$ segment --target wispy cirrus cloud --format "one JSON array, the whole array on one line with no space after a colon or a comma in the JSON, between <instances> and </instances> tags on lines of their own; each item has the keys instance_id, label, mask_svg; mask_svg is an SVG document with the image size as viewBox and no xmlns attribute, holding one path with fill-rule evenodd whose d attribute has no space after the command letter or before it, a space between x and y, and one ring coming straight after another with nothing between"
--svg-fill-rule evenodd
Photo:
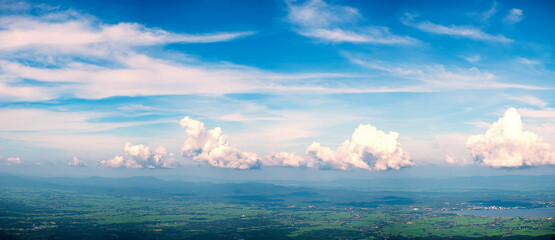
<instances>
[{"instance_id":1,"label":"wispy cirrus cloud","mask_svg":"<svg viewBox=\"0 0 555 240\"><path fill-rule=\"evenodd\" d=\"M546 118L555 119L555 109L553 108L534 109L524 108L520 108L522 109L518 109L519 113L523 116L525 117L536 118Z\"/></svg>"},{"instance_id":2,"label":"wispy cirrus cloud","mask_svg":"<svg viewBox=\"0 0 555 240\"><path fill-rule=\"evenodd\" d=\"M474 40L489 41L494 42L509 43L515 41L502 35L495 35L489 34L476 27L472 26L463 26L451 25L447 26L430 22L431 21L421 21L417 22L414 15L407 14L401 21L404 24L418 29L422 31L434 34L443 35L473 39Z\"/></svg>"},{"instance_id":3,"label":"wispy cirrus cloud","mask_svg":"<svg viewBox=\"0 0 555 240\"><path fill-rule=\"evenodd\" d=\"M267 92L331 93L421 91L422 90L402 87L378 86L363 88L359 86L320 86L319 81L324 78L334 79L351 78L348 74L327 73L307 74L286 74L269 72L250 67L233 65L228 63L209 63L192 59L182 60L155 58L139 50L152 46L173 43L204 43L228 41L252 34L252 31L197 34L172 33L161 29L149 28L136 23L123 23L107 24L92 17L70 10L60 11L53 9L41 15L13 14L0 17L0 53L0 99L7 101L39 101L67 97L90 99L96 99L114 96L141 96L194 94L219 95L228 93ZM313 23L319 26L325 26L330 23ZM328 6L324 3L317 1L313 4ZM336 22L341 20L332 17L329 21ZM307 17L306 22L312 22L311 17ZM332 11L331 15L335 16L336 11ZM386 38L378 38L378 42Z\"/></svg>"},{"instance_id":4,"label":"wispy cirrus cloud","mask_svg":"<svg viewBox=\"0 0 555 240\"><path fill-rule=\"evenodd\" d=\"M351 26L361 19L362 17L357 9L351 7L339 5L329 4L321 0L310 0L298 5L294 2L288 1L288 11L287 20L294 25L293 30L299 34L308 37L321 40L327 42L334 42L338 43L342 42L375 44L394 45L408 45L418 43L418 40L407 36L402 36L391 33L389 28L381 26Z\"/></svg>"},{"instance_id":5,"label":"wispy cirrus cloud","mask_svg":"<svg viewBox=\"0 0 555 240\"><path fill-rule=\"evenodd\" d=\"M544 107L548 104L544 101L538 98L531 96L507 96L508 99L517 101L528 104L533 106Z\"/></svg>"},{"instance_id":6,"label":"wispy cirrus cloud","mask_svg":"<svg viewBox=\"0 0 555 240\"><path fill-rule=\"evenodd\" d=\"M253 31L239 32L231 32L196 34L171 33L161 29L149 28L136 23L129 23L105 24L94 19L77 13L73 11L65 11L38 16L18 15L12 16L8 15L0 18L0 25L2 29L0 33L0 51L9 51L29 49L37 51L44 51L50 53L80 53L92 55L105 54L116 48L139 46L147 46L171 43L206 43L228 41L253 34Z\"/></svg>"},{"instance_id":7,"label":"wispy cirrus cloud","mask_svg":"<svg viewBox=\"0 0 555 240\"><path fill-rule=\"evenodd\" d=\"M498 4L497 1L493 1L492 4L492 6L486 11L482 13L483 20L486 21L495 14L497 13Z\"/></svg>"},{"instance_id":8,"label":"wispy cirrus cloud","mask_svg":"<svg viewBox=\"0 0 555 240\"><path fill-rule=\"evenodd\" d=\"M446 66L441 64L419 65L393 63L380 61L368 61L357 57L347 56L353 63L372 69L386 72L394 76L419 81L414 85L432 91L441 91L463 89L500 89L509 88L533 90L549 90L549 88L520 84L499 82L496 75L488 72L481 72L478 68L474 67L467 69L458 68L456 67L451 69Z\"/></svg>"}]
</instances>

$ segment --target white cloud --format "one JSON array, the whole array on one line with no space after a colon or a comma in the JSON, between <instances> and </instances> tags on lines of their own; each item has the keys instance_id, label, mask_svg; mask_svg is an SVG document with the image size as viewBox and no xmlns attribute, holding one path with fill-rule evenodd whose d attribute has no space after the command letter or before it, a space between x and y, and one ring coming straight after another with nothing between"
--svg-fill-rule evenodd
<instances>
[{"instance_id":1,"label":"white cloud","mask_svg":"<svg viewBox=\"0 0 555 240\"><path fill-rule=\"evenodd\" d=\"M261 159L263 166L271 166L294 167L304 167L311 168L316 166L314 160L315 159L305 157L292 152L282 152L276 153L272 152L268 155Z\"/></svg>"},{"instance_id":2,"label":"white cloud","mask_svg":"<svg viewBox=\"0 0 555 240\"><path fill-rule=\"evenodd\" d=\"M375 26L365 27L347 27L347 25L354 23L362 18L357 9L345 6L329 4L321 0L310 0L300 4L295 4L292 2L288 2L288 21L295 25L293 30L301 35L317 39L328 42L342 42L359 43L380 44L399 45L414 44L418 42L417 40L406 36L399 36L391 33L388 28Z\"/></svg>"},{"instance_id":3,"label":"white cloud","mask_svg":"<svg viewBox=\"0 0 555 240\"><path fill-rule=\"evenodd\" d=\"M475 160L479 164L496 168L504 167L508 167L512 168L517 167L534 166L555 164L555 153L553 148L550 144L543 142L543 139L534 133L523 130L521 118L518 112L515 108L509 108L504 115L487 130L485 134L473 135L468 138L466 145Z\"/></svg>"},{"instance_id":4,"label":"white cloud","mask_svg":"<svg viewBox=\"0 0 555 240\"><path fill-rule=\"evenodd\" d=\"M284 120L283 118L279 117L248 117L244 116L240 113L232 113L234 114L229 114L220 116L219 119L222 121L242 122L261 121L267 121L280 120Z\"/></svg>"},{"instance_id":5,"label":"white cloud","mask_svg":"<svg viewBox=\"0 0 555 240\"><path fill-rule=\"evenodd\" d=\"M139 50L153 45L180 42L206 42L231 40L251 32L227 33L218 33L202 35L192 35L173 33L160 29L149 28L135 23L127 23L105 24L89 16L72 11L42 10L49 13L40 16L18 15L9 15L0 17L0 23L7 25L0 36L0 100L9 101L31 101L55 99L61 97L72 97L86 99L96 99L117 96L138 96L194 94L213 95L250 92L305 93L356 93L379 92L427 92L427 89L408 87L371 86L365 87L344 85L344 80L337 84L321 86L322 78L341 79L353 78L350 74L321 73L315 74L283 74L264 71L253 68L223 63L208 63L189 58L170 57L168 61L152 57ZM339 41L352 41L396 44L406 42L407 38L390 34L388 29L383 27L358 27L354 29L346 29L334 25L356 20L355 13L347 7L338 7L339 10L321 1L312 1L302 5L289 4L291 8L302 8L307 4L315 4L315 15L301 17L292 12L291 21L299 22L302 33L322 34L321 37ZM313 16L321 16L322 12L334 16L325 19L315 20ZM43 84L28 83L27 80L33 80Z\"/></svg>"},{"instance_id":6,"label":"white cloud","mask_svg":"<svg viewBox=\"0 0 555 240\"><path fill-rule=\"evenodd\" d=\"M521 22L524 16L523 13L524 12L520 9L512 8L511 10L510 8L508 15L504 18L504 22L511 23L511 24Z\"/></svg>"},{"instance_id":7,"label":"white cloud","mask_svg":"<svg viewBox=\"0 0 555 240\"><path fill-rule=\"evenodd\" d=\"M176 168L179 164L173 154L168 152L163 146L160 146L153 151L152 151L147 147L141 144L139 145L133 145L130 143L126 143L124 147L125 155L127 159L121 156L115 156L114 158L107 160L101 160L99 163L101 167L106 167L119 168L123 167L130 168L148 168L152 169L159 168Z\"/></svg>"},{"instance_id":8,"label":"white cloud","mask_svg":"<svg viewBox=\"0 0 555 240\"><path fill-rule=\"evenodd\" d=\"M509 99L512 100L518 101L524 103L534 106L542 107L542 108L546 106L547 104L546 102L539 99L535 97L529 96L508 96ZM522 115L522 112L521 113Z\"/></svg>"},{"instance_id":9,"label":"white cloud","mask_svg":"<svg viewBox=\"0 0 555 240\"><path fill-rule=\"evenodd\" d=\"M387 134L370 125L364 125L360 124L355 130L351 140L347 140L335 150L326 147L322 147L319 143L315 142L308 147L306 151L307 155L319 163L320 168L328 169L349 170L359 168L369 170L374 170L401 169L399 168L415 165L410 159L410 155L403 150L398 142L399 133L391 132Z\"/></svg>"},{"instance_id":10,"label":"white cloud","mask_svg":"<svg viewBox=\"0 0 555 240\"><path fill-rule=\"evenodd\" d=\"M360 125L353 134L351 142L348 140L335 151L325 147L321 147L319 143L315 142L307 148L305 156L292 152L273 152L263 157L253 153L241 151L230 146L226 136L222 134L221 128L217 127L211 130L206 130L203 122L186 117L180 120L180 125L184 127L188 136L182 147L182 155L195 162L221 168L251 169L263 166L273 166L330 169L341 170L350 170L356 168L375 170L399 169L403 167L414 165L408 153L403 150L398 142L398 133L394 132L387 134L369 125Z\"/></svg>"},{"instance_id":11,"label":"white cloud","mask_svg":"<svg viewBox=\"0 0 555 240\"><path fill-rule=\"evenodd\" d=\"M524 117L537 118L548 118L555 119L555 109L553 108L546 108L538 110L525 108L520 108L519 111Z\"/></svg>"},{"instance_id":12,"label":"white cloud","mask_svg":"<svg viewBox=\"0 0 555 240\"><path fill-rule=\"evenodd\" d=\"M480 55L476 54L477 55L469 56L462 56L462 58L471 63L475 63L479 61L480 61L481 57Z\"/></svg>"},{"instance_id":13,"label":"white cloud","mask_svg":"<svg viewBox=\"0 0 555 240\"><path fill-rule=\"evenodd\" d=\"M498 3L495 1L493 1L491 8L487 11L482 14L483 20L486 21L492 16L496 13L497 13L497 9Z\"/></svg>"},{"instance_id":14,"label":"white cloud","mask_svg":"<svg viewBox=\"0 0 555 240\"><path fill-rule=\"evenodd\" d=\"M84 163L84 162L80 160L75 156L74 156L72 160L66 163L66 165L71 166L81 167L85 167L88 165Z\"/></svg>"},{"instance_id":15,"label":"white cloud","mask_svg":"<svg viewBox=\"0 0 555 240\"><path fill-rule=\"evenodd\" d=\"M486 122L478 121L475 121L471 122L466 122L464 123L469 124L479 128L487 128L491 127L491 124Z\"/></svg>"},{"instance_id":16,"label":"white cloud","mask_svg":"<svg viewBox=\"0 0 555 240\"><path fill-rule=\"evenodd\" d=\"M8 167L10 165L18 165L22 164L22 162L19 157L11 157L6 159Z\"/></svg>"},{"instance_id":17,"label":"white cloud","mask_svg":"<svg viewBox=\"0 0 555 240\"><path fill-rule=\"evenodd\" d=\"M453 156L446 154L445 155L445 162L452 165L456 165L463 166L468 165L473 163L469 162L466 158L464 158L460 160Z\"/></svg>"},{"instance_id":18,"label":"white cloud","mask_svg":"<svg viewBox=\"0 0 555 240\"><path fill-rule=\"evenodd\" d=\"M207 164L216 167L225 168L248 169L260 167L260 158L257 154L249 152L244 152L230 146L227 140L227 136L223 135L221 128L217 127L211 130L206 130L203 123L185 116L179 123L185 130L188 136L181 149L182 155L195 162L203 164Z\"/></svg>"},{"instance_id":19,"label":"white cloud","mask_svg":"<svg viewBox=\"0 0 555 240\"><path fill-rule=\"evenodd\" d=\"M518 63L530 66L541 65L541 62L540 62L536 60L529 59L521 57L518 57L517 60Z\"/></svg>"},{"instance_id":20,"label":"white cloud","mask_svg":"<svg viewBox=\"0 0 555 240\"><path fill-rule=\"evenodd\" d=\"M346 56L354 63L369 68L381 71L387 72L394 76L410 79L417 80L425 85L415 85L414 88L428 89L428 91L442 91L458 89L494 89L513 88L533 90L546 90L546 88L520 84L506 83L495 81L498 77L492 73L480 71L478 68L474 67L468 69L454 68L448 68L442 64L428 65L406 65L382 62L374 61L367 61L356 57Z\"/></svg>"},{"instance_id":21,"label":"white cloud","mask_svg":"<svg viewBox=\"0 0 555 240\"><path fill-rule=\"evenodd\" d=\"M455 164L459 161L456 158L449 155L445 154L445 161L449 164Z\"/></svg>"},{"instance_id":22,"label":"white cloud","mask_svg":"<svg viewBox=\"0 0 555 240\"><path fill-rule=\"evenodd\" d=\"M454 25L446 26L429 22L430 21L413 22L414 17L409 15L401 20L406 25L414 27L422 31L434 34L443 35L455 36L485 41L501 42L505 43L512 42L514 41L502 35L493 35L486 33L479 29L475 27L471 26L458 26Z\"/></svg>"},{"instance_id":23,"label":"white cloud","mask_svg":"<svg viewBox=\"0 0 555 240\"><path fill-rule=\"evenodd\" d=\"M64 13L56 13L38 17L24 16L5 16L0 18L0 25L4 26L0 32L0 50L13 50L31 49L37 51L72 53L95 55L109 54L112 48L126 48L136 46L146 46L171 43L205 43L227 41L252 34L252 32L242 32L199 34L195 35L172 33L159 29L148 28L136 23L103 24L81 15L77 15L71 11Z\"/></svg>"},{"instance_id":24,"label":"white cloud","mask_svg":"<svg viewBox=\"0 0 555 240\"><path fill-rule=\"evenodd\" d=\"M392 44L396 45L409 44L414 44L416 40L409 37L403 36L398 36L391 33L388 28L382 27L372 27L364 29L357 31L353 31L343 30L338 28L330 29L324 29L320 28L301 31L298 33L304 36L309 37L320 39L324 41L335 42L365 43L382 44Z\"/></svg>"}]
</instances>

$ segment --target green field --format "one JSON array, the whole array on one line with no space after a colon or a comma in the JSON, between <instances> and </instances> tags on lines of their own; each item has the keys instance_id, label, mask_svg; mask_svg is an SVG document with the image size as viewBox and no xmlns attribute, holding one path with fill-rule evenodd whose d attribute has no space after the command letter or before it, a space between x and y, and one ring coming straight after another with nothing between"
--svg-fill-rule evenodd
<instances>
[{"instance_id":1,"label":"green field","mask_svg":"<svg viewBox=\"0 0 555 240\"><path fill-rule=\"evenodd\" d=\"M282 239L294 238L347 239L390 239L417 238L426 239L456 237L474 238L492 236L500 238L531 239L551 239L551 235L555 233L555 220L547 218L526 218L462 216L438 213L432 209L426 210L416 210L400 206L386 206L371 208L340 206L329 204L276 204L269 202L234 202L197 200L193 197L172 196L168 197L118 196L111 194L93 194L67 190L35 188L1 187L0 192L0 239L102 239L119 238L152 239L158 238L249 239L269 238Z\"/></svg>"}]
</instances>

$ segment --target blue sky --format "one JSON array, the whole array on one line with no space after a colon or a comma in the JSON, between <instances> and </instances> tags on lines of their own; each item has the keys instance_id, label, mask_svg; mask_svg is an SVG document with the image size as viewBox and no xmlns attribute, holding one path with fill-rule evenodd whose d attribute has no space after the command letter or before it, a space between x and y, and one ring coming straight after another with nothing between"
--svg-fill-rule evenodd
<instances>
[{"instance_id":1,"label":"blue sky","mask_svg":"<svg viewBox=\"0 0 555 240\"><path fill-rule=\"evenodd\" d=\"M554 48L555 30L548 25L555 21L553 1L518 1L279 1L0 1L0 168L4 171L34 171L47 165L51 174L72 172L77 169L85 175L112 172L188 174L193 169L202 169L207 176L229 170L229 175L278 173L284 176L297 175L300 171L333 176L393 176L419 173L424 175L449 169L495 175L501 173L551 173L555 162L555 99Z\"/></svg>"}]
</instances>

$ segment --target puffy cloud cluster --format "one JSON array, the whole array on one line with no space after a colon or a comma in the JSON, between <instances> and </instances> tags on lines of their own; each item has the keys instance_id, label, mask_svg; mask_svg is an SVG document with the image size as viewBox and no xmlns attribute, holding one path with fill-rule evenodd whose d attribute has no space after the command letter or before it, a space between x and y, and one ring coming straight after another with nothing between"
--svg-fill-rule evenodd
<instances>
[{"instance_id":1,"label":"puffy cloud cluster","mask_svg":"<svg viewBox=\"0 0 555 240\"><path fill-rule=\"evenodd\" d=\"M358 168L370 170L381 170L394 169L398 170L402 167L411 166L415 164L410 160L410 155L403 150L398 142L399 134L395 132L390 132L387 134L370 125L364 125L360 124L355 130L351 140L347 140L335 150L322 146L316 142L309 146L306 152L309 157L320 163L320 168L347 170Z\"/></svg>"},{"instance_id":2,"label":"puffy cloud cluster","mask_svg":"<svg viewBox=\"0 0 555 240\"><path fill-rule=\"evenodd\" d=\"M399 135L395 132L385 133L370 125L360 125L352 135L352 140L347 140L335 151L323 146L316 142L309 146L304 156L291 152L271 152L268 156L260 157L256 153L244 152L230 146L219 127L207 131L203 122L186 117L180 121L180 125L185 128L188 135L181 150L182 155L198 163L204 163L215 167L245 169L257 168L261 166L299 167L344 170L349 170L357 168L373 170L399 169L403 167L414 165L408 153L403 150L398 142Z\"/></svg>"},{"instance_id":3,"label":"puffy cloud cluster","mask_svg":"<svg viewBox=\"0 0 555 240\"><path fill-rule=\"evenodd\" d=\"M543 139L534 133L523 130L523 126L521 118L519 114L515 108L510 108L505 112L504 116L494 123L490 127L485 134L474 135L469 137L466 144L467 147L477 163L495 168L506 167L515 167L534 166L551 164L555 164L555 153L554 149L550 144L543 142Z\"/></svg>"},{"instance_id":4,"label":"puffy cloud cluster","mask_svg":"<svg viewBox=\"0 0 555 240\"><path fill-rule=\"evenodd\" d=\"M81 167L85 167L88 165L86 164L75 156L74 156L72 160L72 161L67 162L66 165L69 166Z\"/></svg>"},{"instance_id":5,"label":"puffy cloud cluster","mask_svg":"<svg viewBox=\"0 0 555 240\"><path fill-rule=\"evenodd\" d=\"M310 168L315 167L314 159L305 157L292 152L281 152L277 153L271 152L270 154L262 159L262 164L266 166L271 166L294 167L305 167Z\"/></svg>"},{"instance_id":6,"label":"puffy cloud cluster","mask_svg":"<svg viewBox=\"0 0 555 240\"><path fill-rule=\"evenodd\" d=\"M227 136L223 135L221 128L217 127L211 130L206 130L203 123L185 116L179 123L185 130L188 136L181 149L182 155L198 163L205 163L215 167L243 169L260 168L260 158L257 154L249 152L244 152L230 146L227 140Z\"/></svg>"},{"instance_id":7,"label":"puffy cloud cluster","mask_svg":"<svg viewBox=\"0 0 555 240\"><path fill-rule=\"evenodd\" d=\"M13 157L11 158L7 158L6 161L7 159L7 163L8 167L10 165L18 165L22 164L22 162L19 157Z\"/></svg>"},{"instance_id":8,"label":"puffy cloud cluster","mask_svg":"<svg viewBox=\"0 0 555 240\"><path fill-rule=\"evenodd\" d=\"M107 160L103 160L99 162L101 166L105 167L120 168L124 167L127 168L175 168L178 164L178 162L172 153L168 153L168 151L161 145L152 152L149 148L141 144L139 145L133 145L130 143L126 143L124 148L126 159L122 156L115 156L114 158Z\"/></svg>"}]
</instances>

